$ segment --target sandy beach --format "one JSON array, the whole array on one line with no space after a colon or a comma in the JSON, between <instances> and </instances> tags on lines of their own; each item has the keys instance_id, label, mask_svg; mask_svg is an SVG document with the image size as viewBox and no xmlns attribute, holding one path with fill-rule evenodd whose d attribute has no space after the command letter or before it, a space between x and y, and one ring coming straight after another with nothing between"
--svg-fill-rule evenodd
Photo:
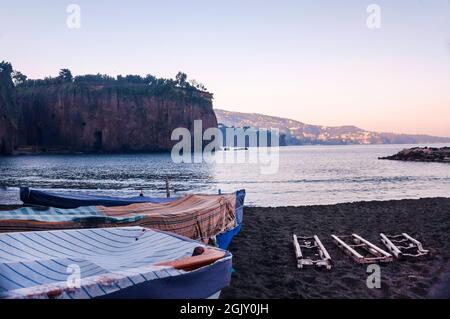
<instances>
[{"instance_id":1,"label":"sandy beach","mask_svg":"<svg viewBox=\"0 0 450 319\"><path fill-rule=\"evenodd\" d=\"M234 256L234 270L231 286L223 291L221 298L426 298L432 296L442 296L449 289L450 231L450 198L433 198L429 199L374 202L363 202L322 206L288 207L277 208L245 207L243 230L235 239L230 248ZM380 231L390 235L405 232L421 241L426 249L431 250L431 257L425 260L397 261L383 265L381 269L381 289L369 289L366 285L367 274L365 265L358 265L335 246L331 239L330 234L342 235L356 233L384 248L379 238ZM318 235L334 260L334 265L331 271L312 269L297 269L292 240L293 233L302 236Z\"/></svg>"},{"instance_id":2,"label":"sandy beach","mask_svg":"<svg viewBox=\"0 0 450 319\"><path fill-rule=\"evenodd\" d=\"M243 228L240 234L235 237L229 249L233 254L234 271L230 287L222 290L221 299L260 298L280 298L284 299L313 298L450 298L450 198L428 198L430 199L363 202L316 206L286 207L245 207ZM412 260L396 261L381 265L381 289L369 289L366 284L367 266L357 264L340 250L332 241L330 234L343 235L357 233L385 250L379 236L380 231L386 234L397 234L405 232L421 241L425 249L430 250L430 257L422 260ZM330 254L334 263L331 271L312 268L298 269L291 238L294 233L300 236L318 235ZM0 205L0 210L8 210L20 207L15 205Z\"/></svg>"}]
</instances>

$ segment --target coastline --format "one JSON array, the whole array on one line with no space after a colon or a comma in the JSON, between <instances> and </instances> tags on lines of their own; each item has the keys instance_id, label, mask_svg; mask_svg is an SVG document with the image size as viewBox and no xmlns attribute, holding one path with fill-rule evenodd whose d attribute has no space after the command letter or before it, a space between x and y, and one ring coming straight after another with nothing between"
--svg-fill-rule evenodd
<instances>
[{"instance_id":1,"label":"coastline","mask_svg":"<svg viewBox=\"0 0 450 319\"><path fill-rule=\"evenodd\" d=\"M229 249L234 256L233 263L235 269L230 287L223 290L221 298L227 299L248 298L364 298L410 298L449 297L445 284L450 277L450 198L425 198L427 199L360 202L331 205L288 207L245 207L243 227L240 234L235 237ZM422 242L424 249L429 249L431 257L423 260L396 261L381 266L381 289L370 289L366 287L367 266L357 264L336 247L331 239L330 234L342 235L357 233L378 246L384 248L379 238L380 231L390 235L405 232ZM297 269L292 240L293 233L302 236L318 235L331 256L334 263L332 271L312 269L314 268Z\"/></svg>"}]
</instances>

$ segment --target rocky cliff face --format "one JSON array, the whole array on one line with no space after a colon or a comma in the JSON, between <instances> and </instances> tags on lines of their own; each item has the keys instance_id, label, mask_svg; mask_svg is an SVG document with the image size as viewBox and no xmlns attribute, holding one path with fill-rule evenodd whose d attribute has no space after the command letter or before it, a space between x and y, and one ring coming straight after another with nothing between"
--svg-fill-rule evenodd
<instances>
[{"instance_id":1,"label":"rocky cliff face","mask_svg":"<svg viewBox=\"0 0 450 319\"><path fill-rule=\"evenodd\" d=\"M11 78L12 68L9 63L1 62L0 65L0 154L8 154L12 152L15 145L17 134L17 116L14 101L14 87Z\"/></svg>"},{"instance_id":2,"label":"rocky cliff face","mask_svg":"<svg viewBox=\"0 0 450 319\"><path fill-rule=\"evenodd\" d=\"M183 127L193 131L194 120L202 120L204 130L210 127L217 127L217 121L212 106L212 95L204 92L196 92L180 89L170 93L170 96L160 96L149 93L143 85L81 85L73 83L55 85L18 88L16 102L21 111L20 130L20 144L32 147L33 151L112 152L167 151L177 142L171 140L171 133L175 128Z\"/></svg>"}]
</instances>

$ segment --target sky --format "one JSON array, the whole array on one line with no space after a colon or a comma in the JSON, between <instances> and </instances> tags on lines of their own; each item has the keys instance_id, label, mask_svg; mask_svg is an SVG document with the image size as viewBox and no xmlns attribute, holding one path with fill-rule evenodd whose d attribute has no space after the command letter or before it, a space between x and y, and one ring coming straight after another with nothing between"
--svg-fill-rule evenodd
<instances>
[{"instance_id":1,"label":"sky","mask_svg":"<svg viewBox=\"0 0 450 319\"><path fill-rule=\"evenodd\" d=\"M161 77L174 77L178 70L204 84L215 96L214 107L234 111L260 113L291 118L305 123L331 126L354 125L368 130L403 133L421 133L450 137L450 0L400 0L392 1L370 0L322 0L310 1L288 0L232 0L222 1L200 0L128 1L86 0L70 0L10 1L0 0L0 59L11 62L14 68L33 78L56 76L60 68L69 68L74 75L98 73L113 75L124 74L151 74ZM69 28L67 24L67 8L69 4L78 4L80 9L80 29ZM380 28L368 28L367 21L373 12L367 12L369 4L378 4Z\"/></svg>"}]
</instances>

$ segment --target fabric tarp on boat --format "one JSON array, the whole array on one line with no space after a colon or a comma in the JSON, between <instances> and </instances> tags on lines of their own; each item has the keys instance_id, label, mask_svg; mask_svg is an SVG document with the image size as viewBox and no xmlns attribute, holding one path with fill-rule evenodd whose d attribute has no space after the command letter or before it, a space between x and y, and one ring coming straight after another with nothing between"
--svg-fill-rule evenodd
<instances>
[{"instance_id":1,"label":"fabric tarp on boat","mask_svg":"<svg viewBox=\"0 0 450 319\"><path fill-rule=\"evenodd\" d=\"M81 207L73 209L62 209L47 207L25 207L11 211L0 212L0 232L44 230L79 228L93 228L127 226L140 226L167 231L193 239L206 241L215 236L233 229L238 226L238 220L235 209L236 205L236 193L219 195L189 195L167 203L142 203L116 207L94 206Z\"/></svg>"},{"instance_id":2,"label":"fabric tarp on boat","mask_svg":"<svg viewBox=\"0 0 450 319\"><path fill-rule=\"evenodd\" d=\"M83 206L123 206L138 203L162 203L171 202L177 199L176 197L168 198L157 198L142 196L131 197L127 198L85 194L79 193L59 193L48 191L33 190L26 187L20 187L20 197L21 201L28 205L33 205L46 206L60 208L75 208Z\"/></svg>"},{"instance_id":3,"label":"fabric tarp on boat","mask_svg":"<svg viewBox=\"0 0 450 319\"><path fill-rule=\"evenodd\" d=\"M245 190L240 190L236 192L235 217L236 215L237 226L218 235L216 237L217 246L223 249L228 249L229 246L234 236L236 236L240 231L242 226L243 218L243 213L245 197L246 193Z\"/></svg>"},{"instance_id":4,"label":"fabric tarp on boat","mask_svg":"<svg viewBox=\"0 0 450 319\"><path fill-rule=\"evenodd\" d=\"M231 266L231 254L223 251L208 247L186 238L174 234L137 227L114 228L6 233L0 234L0 298L97 298L101 297L134 298L205 298L227 286L230 280ZM189 271L164 264L168 262L190 260L194 249L200 246L206 249L213 249L221 256L197 269Z\"/></svg>"},{"instance_id":5,"label":"fabric tarp on boat","mask_svg":"<svg viewBox=\"0 0 450 319\"><path fill-rule=\"evenodd\" d=\"M22 201L27 204L38 205L61 208L77 208L81 206L121 206L144 202L159 203L173 202L179 198L162 198L140 197L124 198L118 197L100 196L81 194L58 193L46 191L33 190L23 186L20 190L20 196ZM223 231L215 236L218 247L223 249L227 249L233 238L240 231L243 218L243 210L245 197L246 193L244 189L236 192L235 213L237 226L231 229ZM91 213L95 214L96 210ZM2 231L0 227L0 232Z\"/></svg>"}]
</instances>

